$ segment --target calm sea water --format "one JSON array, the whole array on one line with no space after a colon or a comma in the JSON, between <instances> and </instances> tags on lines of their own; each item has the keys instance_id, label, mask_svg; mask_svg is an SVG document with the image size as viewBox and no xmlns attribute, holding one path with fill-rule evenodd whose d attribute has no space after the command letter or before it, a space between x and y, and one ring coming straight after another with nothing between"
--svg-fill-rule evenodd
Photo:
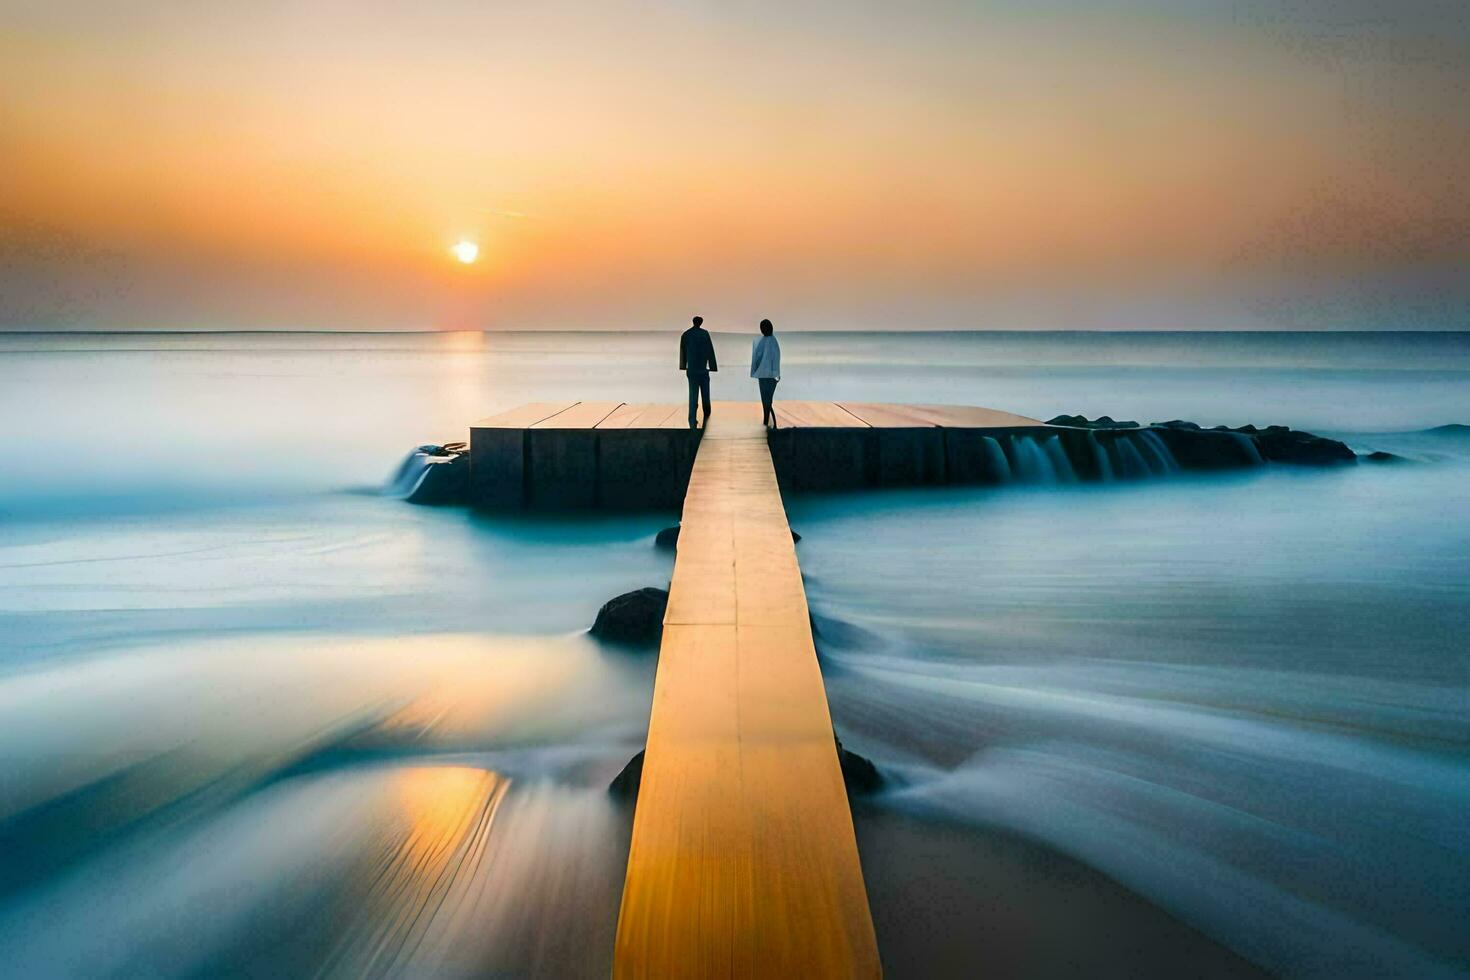
<instances>
[{"instance_id":1,"label":"calm sea water","mask_svg":"<svg viewBox=\"0 0 1470 980\"><path fill-rule=\"evenodd\" d=\"M675 514L523 519L410 506L372 493L411 445L463 438L468 421L527 400L680 400L673 335L0 335L0 945L4 975L606 973L631 817L602 791L645 734L653 659L601 649L581 633L606 597L669 578L670 560L650 540ZM893 776L894 788L858 809L859 839L885 962L892 974L970 973L981 963L1015 974L1234 974L1448 976L1470 970L1470 822L1470 659L1470 438L1419 430L1470 419L1470 336L1459 334L785 335L783 397L983 404L1028 414L1290 424L1412 457L1416 464L1067 488L945 489L789 499L838 731ZM749 339L720 336L716 398L754 398L742 367Z\"/></svg>"}]
</instances>

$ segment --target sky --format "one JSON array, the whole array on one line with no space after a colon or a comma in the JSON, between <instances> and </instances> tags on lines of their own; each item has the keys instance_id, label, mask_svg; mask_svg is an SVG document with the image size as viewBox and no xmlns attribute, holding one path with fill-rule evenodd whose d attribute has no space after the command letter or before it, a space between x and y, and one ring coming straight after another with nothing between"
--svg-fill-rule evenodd
<instances>
[{"instance_id":1,"label":"sky","mask_svg":"<svg viewBox=\"0 0 1470 980\"><path fill-rule=\"evenodd\" d=\"M689 2L426 0L80 3L73 0L0 0L0 329L669 329L699 312L717 327L743 328L766 316L785 329L1470 329L1470 7L1461 0L1148 0ZM479 244L478 261L463 265L450 250L460 240Z\"/></svg>"}]
</instances>

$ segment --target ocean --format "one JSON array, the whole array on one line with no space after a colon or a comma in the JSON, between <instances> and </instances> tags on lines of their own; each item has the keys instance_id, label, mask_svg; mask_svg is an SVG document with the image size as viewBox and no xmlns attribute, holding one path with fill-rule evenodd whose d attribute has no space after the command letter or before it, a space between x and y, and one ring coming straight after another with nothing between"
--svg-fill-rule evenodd
<instances>
[{"instance_id":1,"label":"ocean","mask_svg":"<svg viewBox=\"0 0 1470 980\"><path fill-rule=\"evenodd\" d=\"M644 739L655 658L601 647L584 633L606 598L669 579L672 558L652 541L678 514L495 515L407 504L379 491L413 445L464 439L470 421L533 399L683 400L675 334L0 333L0 975L606 975L632 816L604 788ZM1409 460L1320 471L1289 468L1093 485L945 488L788 497L838 734L889 776L885 792L854 804L859 843L885 969L893 976L973 975L1454 976L1470 972L1470 821L1470 434L1440 426L1470 422L1470 333L782 333L784 376L776 398L978 404L1045 419L1063 413L1153 421L1286 424ZM719 334L715 398L755 400L746 336Z\"/></svg>"}]
</instances>

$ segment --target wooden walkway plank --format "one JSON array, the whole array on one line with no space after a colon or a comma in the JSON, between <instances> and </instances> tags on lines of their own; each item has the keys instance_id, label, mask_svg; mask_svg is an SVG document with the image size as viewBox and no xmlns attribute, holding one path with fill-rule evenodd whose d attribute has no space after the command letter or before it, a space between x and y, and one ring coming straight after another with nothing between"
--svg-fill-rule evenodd
<instances>
[{"instance_id":1,"label":"wooden walkway plank","mask_svg":"<svg viewBox=\"0 0 1470 980\"><path fill-rule=\"evenodd\" d=\"M687 493L656 679L649 733L618 927L614 972L618 977L873 977L881 970L800 574L757 405L718 404L701 441Z\"/></svg>"},{"instance_id":2,"label":"wooden walkway plank","mask_svg":"<svg viewBox=\"0 0 1470 980\"><path fill-rule=\"evenodd\" d=\"M934 424L949 428L1007 428L1045 426L1044 422L1012 413L980 407L949 405L917 405L907 406L923 416L933 419Z\"/></svg>"},{"instance_id":3,"label":"wooden walkway plank","mask_svg":"<svg viewBox=\"0 0 1470 980\"><path fill-rule=\"evenodd\" d=\"M681 406L664 404L652 406L640 417L639 425L651 428L661 428L665 427L678 428L687 426L687 421ZM677 423L669 426L670 422Z\"/></svg>"},{"instance_id":4,"label":"wooden walkway plank","mask_svg":"<svg viewBox=\"0 0 1470 980\"><path fill-rule=\"evenodd\" d=\"M670 417L678 414L679 406L666 403L625 403L597 424L598 429L654 429L663 427ZM688 424L680 417L681 426Z\"/></svg>"},{"instance_id":5,"label":"wooden walkway plank","mask_svg":"<svg viewBox=\"0 0 1470 980\"><path fill-rule=\"evenodd\" d=\"M614 429L641 428L635 421L651 406L646 404L630 403L624 403L598 423L596 429Z\"/></svg>"},{"instance_id":6,"label":"wooden walkway plank","mask_svg":"<svg viewBox=\"0 0 1470 980\"><path fill-rule=\"evenodd\" d=\"M578 403L573 401L539 402L526 404L472 423L470 428L506 428L525 429L568 409Z\"/></svg>"},{"instance_id":7,"label":"wooden walkway plank","mask_svg":"<svg viewBox=\"0 0 1470 980\"><path fill-rule=\"evenodd\" d=\"M779 425L787 427L868 428L867 423L839 405L831 402L791 401L776 400L774 404Z\"/></svg>"},{"instance_id":8,"label":"wooden walkway plank","mask_svg":"<svg viewBox=\"0 0 1470 980\"><path fill-rule=\"evenodd\" d=\"M529 428L536 429L592 429L618 409L624 403L616 402L595 402L584 401L578 402L562 411L535 423Z\"/></svg>"},{"instance_id":9,"label":"wooden walkway plank","mask_svg":"<svg viewBox=\"0 0 1470 980\"><path fill-rule=\"evenodd\" d=\"M843 408L861 419L874 428L897 428L932 427L938 424L931 416L918 411L912 406L892 404L860 403L840 403Z\"/></svg>"},{"instance_id":10,"label":"wooden walkway plank","mask_svg":"<svg viewBox=\"0 0 1470 980\"><path fill-rule=\"evenodd\" d=\"M1039 426L1045 424L1037 420L998 410L968 406L861 403L844 402L841 406L876 428L934 427L973 428L1005 428Z\"/></svg>"}]
</instances>

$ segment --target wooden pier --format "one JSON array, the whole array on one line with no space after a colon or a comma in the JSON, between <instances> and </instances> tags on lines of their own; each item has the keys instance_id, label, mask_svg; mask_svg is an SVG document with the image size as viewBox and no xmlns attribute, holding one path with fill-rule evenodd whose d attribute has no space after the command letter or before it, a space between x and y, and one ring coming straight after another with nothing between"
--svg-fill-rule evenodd
<instances>
[{"instance_id":1,"label":"wooden pier","mask_svg":"<svg viewBox=\"0 0 1470 980\"><path fill-rule=\"evenodd\" d=\"M781 494L785 492L947 484L1065 483L1158 475L1188 467L1205 469L1261 465L1255 441L1240 432L1202 431L1198 427L1058 425L979 407L778 401L776 430L764 429L757 403L716 402L706 429L691 430L684 405L564 401L523 405L471 425L469 453L426 453L425 475L444 475L426 502L465 502L487 509L668 508L682 513L616 938L614 972L618 977L873 977L882 971L804 590Z\"/></svg>"},{"instance_id":2,"label":"wooden pier","mask_svg":"<svg viewBox=\"0 0 1470 980\"><path fill-rule=\"evenodd\" d=\"M706 429L689 430L684 406L565 401L527 405L474 424L469 444L471 500L484 507L682 507L682 520L666 615L617 933L614 972L618 977L873 977L882 971L803 585L782 499L783 488L797 490L985 480L1025 440L1071 438L1077 452L1088 452L1089 432L1051 428L1036 420L981 408L786 401L777 403L778 431L763 428L758 404L717 402Z\"/></svg>"},{"instance_id":3,"label":"wooden pier","mask_svg":"<svg viewBox=\"0 0 1470 980\"><path fill-rule=\"evenodd\" d=\"M698 450L688 485L655 685L653 706L618 927L614 973L620 977L860 977L880 974L878 953L802 582L758 405L718 405Z\"/></svg>"}]
</instances>

